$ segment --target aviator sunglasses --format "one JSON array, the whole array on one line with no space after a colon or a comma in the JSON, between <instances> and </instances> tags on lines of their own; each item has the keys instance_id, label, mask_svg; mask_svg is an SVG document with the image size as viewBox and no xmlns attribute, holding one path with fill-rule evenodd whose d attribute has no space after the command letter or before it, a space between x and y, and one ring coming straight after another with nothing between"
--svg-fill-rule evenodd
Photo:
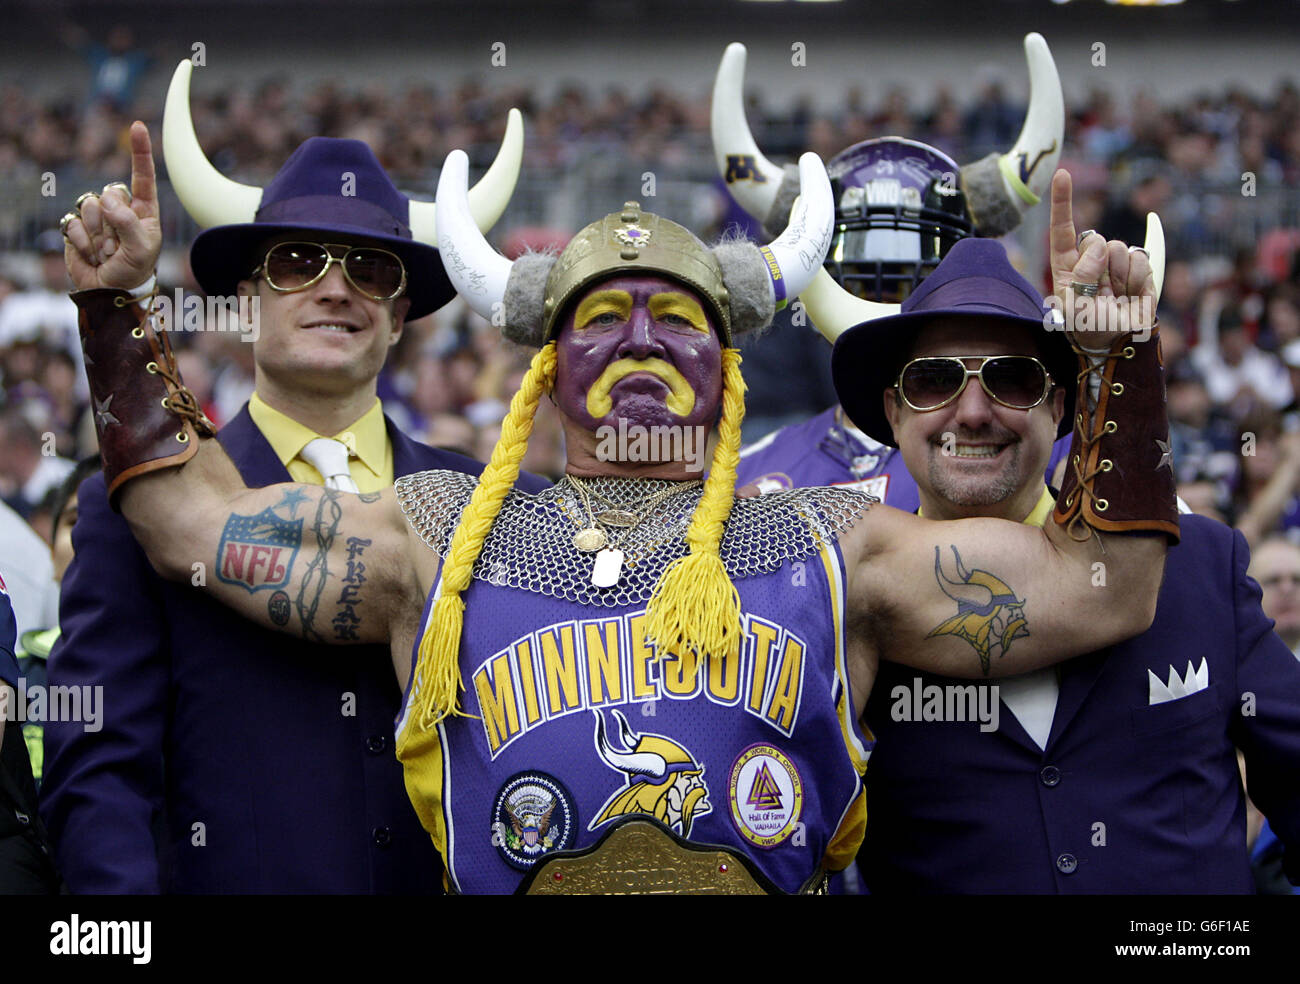
<instances>
[{"instance_id":1,"label":"aviator sunglasses","mask_svg":"<svg viewBox=\"0 0 1300 984\"><path fill-rule=\"evenodd\" d=\"M1050 375L1039 360L1030 356L1004 355L996 356L925 357L915 359L904 366L895 385L903 401L914 411L923 412L936 410L948 405L960 397L971 377L977 377L986 394L994 401L1010 409L1027 410L1036 407L1046 399L1053 385ZM980 359L978 369L968 369L965 361L970 359Z\"/></svg>"},{"instance_id":2,"label":"aviator sunglasses","mask_svg":"<svg viewBox=\"0 0 1300 984\"><path fill-rule=\"evenodd\" d=\"M274 245L268 251L263 261L253 272L254 277L261 275L274 291L285 293L306 289L323 279L333 263L339 263L349 284L362 295L376 301L390 300L402 294L406 285L406 271L400 258L392 252L374 247L298 242L287 242ZM341 251L341 255L334 255L334 251Z\"/></svg>"}]
</instances>

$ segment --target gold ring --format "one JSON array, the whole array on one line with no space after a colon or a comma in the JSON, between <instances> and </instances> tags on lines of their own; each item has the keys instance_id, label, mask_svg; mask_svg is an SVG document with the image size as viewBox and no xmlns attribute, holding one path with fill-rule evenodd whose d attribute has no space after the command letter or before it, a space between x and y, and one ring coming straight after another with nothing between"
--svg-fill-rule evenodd
<instances>
[{"instance_id":1,"label":"gold ring","mask_svg":"<svg viewBox=\"0 0 1300 984\"><path fill-rule=\"evenodd\" d=\"M67 227L74 221L80 218L76 212L71 211L64 214L59 221L58 225L61 234L67 239Z\"/></svg>"},{"instance_id":2,"label":"gold ring","mask_svg":"<svg viewBox=\"0 0 1300 984\"><path fill-rule=\"evenodd\" d=\"M120 188L129 203L133 197L129 186L122 182L113 182L106 186L105 190L113 188Z\"/></svg>"},{"instance_id":3,"label":"gold ring","mask_svg":"<svg viewBox=\"0 0 1300 984\"><path fill-rule=\"evenodd\" d=\"M1071 289L1081 296L1090 297L1094 297L1098 295L1100 283L1082 283L1074 280L1071 284Z\"/></svg>"},{"instance_id":4,"label":"gold ring","mask_svg":"<svg viewBox=\"0 0 1300 984\"><path fill-rule=\"evenodd\" d=\"M87 191L78 197L75 202L74 208L79 212L82 205L88 198L94 197L98 197L97 193L93 191Z\"/></svg>"}]
</instances>

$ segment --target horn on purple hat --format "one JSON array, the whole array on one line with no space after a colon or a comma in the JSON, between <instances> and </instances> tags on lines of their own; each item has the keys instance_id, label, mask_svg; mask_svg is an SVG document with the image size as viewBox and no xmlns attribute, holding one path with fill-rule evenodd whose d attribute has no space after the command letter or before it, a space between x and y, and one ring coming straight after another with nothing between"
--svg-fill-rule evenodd
<instances>
[{"instance_id":1,"label":"horn on purple hat","mask_svg":"<svg viewBox=\"0 0 1300 984\"><path fill-rule=\"evenodd\" d=\"M222 175L207 159L197 139L190 111L190 81L194 64L187 58L178 63L167 93L163 124L163 150L172 184L183 206L197 224L203 228L253 222L262 198L262 188L236 182ZM522 117L517 109L510 109L501 147L493 164L469 193L471 213L479 229L491 229L504 211L513 192L522 161L523 143ZM437 246L436 209L433 203L409 201L409 225L414 240Z\"/></svg>"}]
</instances>

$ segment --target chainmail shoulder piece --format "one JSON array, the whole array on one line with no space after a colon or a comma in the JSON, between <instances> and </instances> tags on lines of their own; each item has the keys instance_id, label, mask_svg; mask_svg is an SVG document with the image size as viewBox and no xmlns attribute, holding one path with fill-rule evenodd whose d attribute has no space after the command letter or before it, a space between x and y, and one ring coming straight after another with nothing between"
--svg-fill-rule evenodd
<instances>
[{"instance_id":1,"label":"chainmail shoulder piece","mask_svg":"<svg viewBox=\"0 0 1300 984\"><path fill-rule=\"evenodd\" d=\"M702 491L698 483L652 506L635 527L610 530L611 544L625 554L621 577L613 587L601 588L590 583L596 555L579 550L572 540L578 531L595 525L576 487L566 479L535 495L512 490L505 500L474 567L473 579L591 606L616 607L647 602L662 572L675 560L689 553L685 535ZM732 581L775 571L787 562L805 559L850 527L877 498L854 488L829 487L790 490L735 501L720 546L720 556ZM478 483L477 478L453 471L425 471L400 478L394 487L409 525L430 549L445 558L462 512ZM676 484L668 481L603 477L584 480L596 513L609 502L629 509Z\"/></svg>"}]
</instances>

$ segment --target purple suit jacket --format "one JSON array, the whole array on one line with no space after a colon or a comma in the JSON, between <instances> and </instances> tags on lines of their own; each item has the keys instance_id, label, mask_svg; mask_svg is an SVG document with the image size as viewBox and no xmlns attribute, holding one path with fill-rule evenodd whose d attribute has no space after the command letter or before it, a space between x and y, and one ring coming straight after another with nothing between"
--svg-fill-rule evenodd
<instances>
[{"instance_id":1,"label":"purple suit jacket","mask_svg":"<svg viewBox=\"0 0 1300 984\"><path fill-rule=\"evenodd\" d=\"M969 685L882 661L865 718L876 739L867 774L869 823L859 860L872 893L1247 893L1255 891L1245 842L1245 804L1235 751L1244 752L1251 797L1285 844L1289 878L1300 882L1300 665L1260 609L1260 589L1246 574L1249 556L1242 534L1206 517L1183 515L1181 543L1169 552L1154 624L1148 631L1116 646L1060 664L1060 694L1045 751L1037 746L1004 703L1000 705L999 728L986 734L973 722L916 721L903 705L918 686ZM1189 661L1208 678L1189 695L1151 704L1151 673L1164 684L1172 671L1185 680Z\"/></svg>"},{"instance_id":2,"label":"purple suit jacket","mask_svg":"<svg viewBox=\"0 0 1300 984\"><path fill-rule=\"evenodd\" d=\"M407 799L391 736L400 697L386 646L330 647L260 628L187 585L164 582L155 575L123 518L109 508L102 475L94 475L79 488L79 519L74 531L75 558L62 584L61 637L48 662L51 685L103 685L103 728L88 734L79 725L47 724L43 810L68 887L79 893L431 893L441 891L441 864ZM250 488L292 480L245 408L218 436ZM388 422L396 475L437 468L478 474L482 463L412 441ZM524 475L519 486L534 491L547 483Z\"/></svg>"}]
</instances>

